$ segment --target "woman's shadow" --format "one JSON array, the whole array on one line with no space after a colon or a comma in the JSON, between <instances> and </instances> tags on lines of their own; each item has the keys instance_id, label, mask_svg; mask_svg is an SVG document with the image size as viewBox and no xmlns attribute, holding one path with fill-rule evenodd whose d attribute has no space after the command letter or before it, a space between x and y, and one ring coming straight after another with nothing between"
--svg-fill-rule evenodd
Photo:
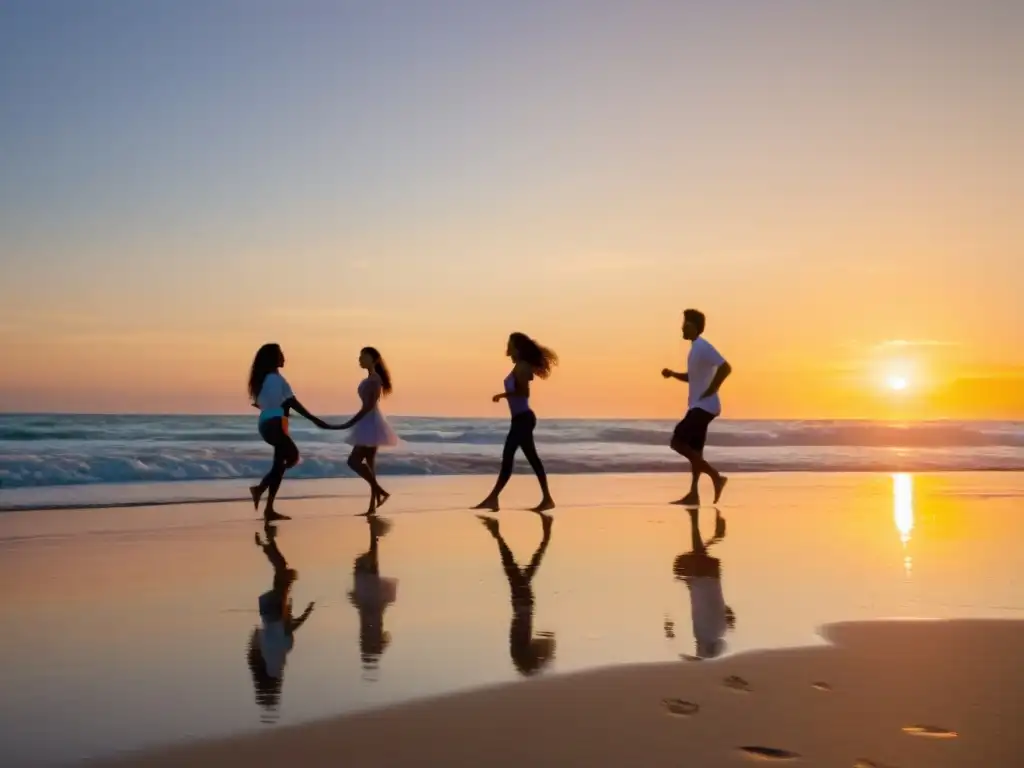
<instances>
[{"instance_id":1,"label":"woman's shadow","mask_svg":"<svg viewBox=\"0 0 1024 768\"><path fill-rule=\"evenodd\" d=\"M252 677L257 705L262 709L261 721L269 724L277 721L286 660L294 645L294 635L310 616L315 605L311 601L297 619L293 616L291 591L299 572L289 567L277 544L277 528L268 524L264 527L265 540L256 532L255 541L273 567L273 587L259 596L258 602L261 625L252 629L247 648L247 661Z\"/></svg>"},{"instance_id":2,"label":"woman's shadow","mask_svg":"<svg viewBox=\"0 0 1024 768\"><path fill-rule=\"evenodd\" d=\"M512 610L509 634L509 651L513 664L521 675L530 676L540 672L551 663L555 655L555 635L550 632L542 632L534 636L533 625L535 599L532 584L550 543L553 520L549 515L537 513L541 520L542 528L542 539L528 565L524 568L519 566L501 534L498 520L484 516L477 517L497 542L503 568L509 585Z\"/></svg>"},{"instance_id":3,"label":"woman's shadow","mask_svg":"<svg viewBox=\"0 0 1024 768\"><path fill-rule=\"evenodd\" d=\"M726 536L726 522L715 509L715 535L706 541L702 539L699 527L699 510L688 510L690 518L691 550L676 557L673 570L676 579L684 582L687 586L691 605L692 625L697 655L686 658L705 659L718 657L725 649L725 634L735 628L735 615L730 607L726 605L722 585L721 560L710 555L708 550Z\"/></svg>"},{"instance_id":4,"label":"woman's shadow","mask_svg":"<svg viewBox=\"0 0 1024 768\"><path fill-rule=\"evenodd\" d=\"M391 524L387 519L375 516L365 517L369 532L369 549L355 558L353 566L353 587L348 594L349 602L358 610L360 623L359 644L362 667L365 673L375 672L379 667L380 659L390 643L390 633L384 629L383 621L386 608L396 601L398 581L392 578L380 577L379 542L391 529Z\"/></svg>"}]
</instances>

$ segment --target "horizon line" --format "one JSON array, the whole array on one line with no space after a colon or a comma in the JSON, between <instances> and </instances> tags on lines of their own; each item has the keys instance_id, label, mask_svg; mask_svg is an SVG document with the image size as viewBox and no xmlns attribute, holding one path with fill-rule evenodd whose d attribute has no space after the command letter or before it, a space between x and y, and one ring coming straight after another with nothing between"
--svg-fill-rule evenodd
<instances>
[{"instance_id":1,"label":"horizon line","mask_svg":"<svg viewBox=\"0 0 1024 768\"><path fill-rule=\"evenodd\" d=\"M775 417L742 418L730 417L717 417L716 422L798 422L819 423L823 422L854 423L920 424L953 423L995 424L1002 423L1024 424L1024 418L963 418L947 417L916 419L849 417L821 417L809 418ZM131 418L237 418L250 417L245 413L222 413L206 412L184 413L148 412L60 411L9 411L0 409L0 417L80 417L85 416ZM575 421L670 422L679 420L674 416L658 417L596 416L547 416L543 421ZM467 421L506 421L509 416L463 416L408 414L389 414L389 418L400 419L441 419ZM332 418L346 415L340 414L325 414L323 418Z\"/></svg>"}]
</instances>

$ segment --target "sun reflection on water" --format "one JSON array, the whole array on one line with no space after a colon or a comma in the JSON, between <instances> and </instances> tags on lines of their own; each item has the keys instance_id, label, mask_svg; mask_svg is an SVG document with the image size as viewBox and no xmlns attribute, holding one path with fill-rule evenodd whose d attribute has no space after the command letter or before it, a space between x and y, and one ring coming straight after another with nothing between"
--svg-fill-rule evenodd
<instances>
[{"instance_id":1,"label":"sun reflection on water","mask_svg":"<svg viewBox=\"0 0 1024 768\"><path fill-rule=\"evenodd\" d=\"M913 476L908 473L898 473L893 475L893 488L894 522L899 533L904 552L904 569L907 577L911 576L912 566L912 559L907 549L914 526L913 487Z\"/></svg>"}]
</instances>

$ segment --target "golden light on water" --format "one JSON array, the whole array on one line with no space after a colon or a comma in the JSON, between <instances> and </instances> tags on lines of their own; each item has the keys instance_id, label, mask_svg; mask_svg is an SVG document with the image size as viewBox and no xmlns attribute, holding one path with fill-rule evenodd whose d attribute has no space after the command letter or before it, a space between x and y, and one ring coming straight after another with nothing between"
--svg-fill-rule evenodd
<instances>
[{"instance_id":1,"label":"golden light on water","mask_svg":"<svg viewBox=\"0 0 1024 768\"><path fill-rule=\"evenodd\" d=\"M898 473L893 475L893 489L894 521L900 536L900 540L904 550L904 568L906 575L910 576L912 568L912 558L906 551L914 526L913 489L913 476L908 473Z\"/></svg>"}]
</instances>

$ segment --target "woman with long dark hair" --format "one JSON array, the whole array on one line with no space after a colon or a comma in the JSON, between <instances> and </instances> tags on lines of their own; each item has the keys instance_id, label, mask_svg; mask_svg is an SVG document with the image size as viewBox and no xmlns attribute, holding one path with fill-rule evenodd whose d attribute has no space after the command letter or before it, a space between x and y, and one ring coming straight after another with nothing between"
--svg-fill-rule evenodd
<instances>
[{"instance_id":1,"label":"woman with long dark hair","mask_svg":"<svg viewBox=\"0 0 1024 768\"><path fill-rule=\"evenodd\" d=\"M260 595L258 601L261 625L252 631L247 649L247 660L252 676L257 704L264 709L263 722L274 722L280 698L286 660L294 645L294 635L310 616L315 604L311 601L298 618L294 618L291 592L299 573L290 567L276 544L276 528L271 525L265 525L266 541L261 539L259 533L255 533L255 541L273 567L273 580L272 589Z\"/></svg>"},{"instance_id":2,"label":"woman with long dark hair","mask_svg":"<svg viewBox=\"0 0 1024 768\"><path fill-rule=\"evenodd\" d=\"M543 495L541 501L532 511L540 512L554 508L555 504L549 491L546 473L535 447L534 432L537 422L536 416L529 404L530 392L530 383L534 378L547 379L559 359L555 352L541 345L525 334L516 332L509 336L506 352L515 365L504 381L504 391L491 399L496 403L503 399L507 400L511 416L510 428L504 446L500 471L495 485L488 497L474 508L496 512L500 509L499 496L510 478L513 470L515 454L521 448L538 479Z\"/></svg>"},{"instance_id":3,"label":"woman with long dark hair","mask_svg":"<svg viewBox=\"0 0 1024 768\"><path fill-rule=\"evenodd\" d=\"M315 416L305 409L295 396L289 384L279 371L285 365L285 357L279 345L271 343L263 345L257 352L251 367L248 384L248 390L253 406L260 411L258 426L259 433L263 440L274 448L273 466L259 484L249 488L257 511L263 494L268 493L263 518L268 522L291 519L275 511L274 502L285 472L298 463L300 454L289 433L288 422L290 410L294 410L322 429L338 429Z\"/></svg>"},{"instance_id":4,"label":"woman with long dark hair","mask_svg":"<svg viewBox=\"0 0 1024 768\"><path fill-rule=\"evenodd\" d=\"M370 501L366 515L375 515L377 507L386 501L390 494L382 489L376 480L375 465L376 454L379 448L397 445L399 439L379 409L379 403L382 398L391 394L393 387L390 373L379 351L372 347L365 347L360 351L359 366L367 371L367 376L359 385L357 391L362 404L360 410L347 422L338 428L345 429L354 427L346 442L354 446L348 460L348 466L370 485Z\"/></svg>"}]
</instances>

